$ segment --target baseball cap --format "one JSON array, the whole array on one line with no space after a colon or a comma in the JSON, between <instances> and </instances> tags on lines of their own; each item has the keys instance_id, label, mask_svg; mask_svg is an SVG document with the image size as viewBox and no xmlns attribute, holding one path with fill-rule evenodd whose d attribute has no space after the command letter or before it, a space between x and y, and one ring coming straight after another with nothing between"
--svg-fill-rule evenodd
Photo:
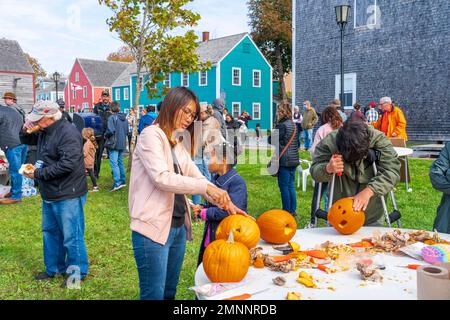
<instances>
[{"instance_id":1,"label":"baseball cap","mask_svg":"<svg viewBox=\"0 0 450 320\"><path fill-rule=\"evenodd\" d=\"M376 103L373 101L369 103L369 106L372 107L376 107Z\"/></svg>"},{"instance_id":2,"label":"baseball cap","mask_svg":"<svg viewBox=\"0 0 450 320\"><path fill-rule=\"evenodd\" d=\"M60 113L59 106L57 103L52 101L47 100L45 101L40 101L36 103L33 107L31 112L27 115L27 120L32 122L36 122L40 120L44 117L48 117L56 115L58 113Z\"/></svg>"},{"instance_id":3,"label":"baseball cap","mask_svg":"<svg viewBox=\"0 0 450 320\"><path fill-rule=\"evenodd\" d=\"M105 96L109 96L110 94L109 95L109 90L105 89L107 90L102 91L102 94L100 95Z\"/></svg>"},{"instance_id":4,"label":"baseball cap","mask_svg":"<svg viewBox=\"0 0 450 320\"><path fill-rule=\"evenodd\" d=\"M392 99L389 97L382 97L379 102L381 104L387 103L392 104Z\"/></svg>"}]
</instances>

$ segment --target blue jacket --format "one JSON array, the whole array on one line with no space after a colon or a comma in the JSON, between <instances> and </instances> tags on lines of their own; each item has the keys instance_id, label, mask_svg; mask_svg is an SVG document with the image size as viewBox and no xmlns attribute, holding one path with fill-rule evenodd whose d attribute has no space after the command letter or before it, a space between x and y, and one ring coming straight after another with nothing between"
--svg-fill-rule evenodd
<instances>
[{"instance_id":1,"label":"blue jacket","mask_svg":"<svg viewBox=\"0 0 450 320\"><path fill-rule=\"evenodd\" d=\"M105 135L106 138L109 139L114 136L115 142L113 146L108 148L114 150L126 150L128 135L129 128L127 119L125 114L121 113L117 113L111 115L108 119L106 132Z\"/></svg>"},{"instance_id":2,"label":"blue jacket","mask_svg":"<svg viewBox=\"0 0 450 320\"><path fill-rule=\"evenodd\" d=\"M220 189L227 191L232 201L237 207L246 212L247 210L247 188L244 179L237 173L235 169L232 169L222 176L214 175L211 182ZM198 264L202 262L204 250L204 244L208 229L210 234L210 242L214 241L217 228L221 221L229 215L228 212L213 205L208 204L203 207L207 208L205 226L199 255Z\"/></svg>"},{"instance_id":3,"label":"blue jacket","mask_svg":"<svg viewBox=\"0 0 450 320\"><path fill-rule=\"evenodd\" d=\"M141 134L145 127L152 125L152 124L157 117L157 114L152 112L149 112L140 119L138 129L138 134Z\"/></svg>"}]
</instances>

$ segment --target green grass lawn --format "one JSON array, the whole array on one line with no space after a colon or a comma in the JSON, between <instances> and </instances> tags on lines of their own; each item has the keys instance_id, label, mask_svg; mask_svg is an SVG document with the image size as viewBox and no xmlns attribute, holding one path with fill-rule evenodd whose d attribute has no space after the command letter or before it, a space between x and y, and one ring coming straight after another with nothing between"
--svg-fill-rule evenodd
<instances>
[{"instance_id":1,"label":"green grass lawn","mask_svg":"<svg viewBox=\"0 0 450 320\"><path fill-rule=\"evenodd\" d=\"M101 192L89 194L85 209L86 223L85 237L90 265L89 276L83 284L81 290L67 290L58 288L63 279L57 279L47 282L38 282L33 280L34 273L44 270L42 248L41 219L41 197L26 199L20 205L0 207L0 299L138 299L139 295L137 271L135 265L131 243L127 197L127 188L113 193L107 192L112 184L109 164L105 160L99 184ZM407 193L403 184L399 184L395 193L399 208L403 215L402 219L403 227L431 230L437 206L442 195L432 189L428 176L431 160L410 159L413 193ZM238 170L247 182L249 213L256 217L267 210L281 207L281 199L275 178L268 176L261 176L260 171L267 161L263 160L260 165L238 164ZM193 285L197 258L203 227L202 223L195 223L194 228L194 241L188 244L178 289L177 299L194 299L194 294L188 288ZM311 184L308 180L308 190L304 193L297 189L299 227L301 228L308 222L312 193ZM308 158L308 153L302 153L302 158Z\"/></svg>"}]
</instances>

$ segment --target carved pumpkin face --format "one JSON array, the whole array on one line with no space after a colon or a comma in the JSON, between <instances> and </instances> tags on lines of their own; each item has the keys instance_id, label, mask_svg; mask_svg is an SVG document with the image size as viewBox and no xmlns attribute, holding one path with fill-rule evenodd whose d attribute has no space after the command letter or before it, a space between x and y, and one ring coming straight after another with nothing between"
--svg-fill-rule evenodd
<instances>
[{"instance_id":1,"label":"carved pumpkin face","mask_svg":"<svg viewBox=\"0 0 450 320\"><path fill-rule=\"evenodd\" d=\"M352 234L359 230L364 224L365 220L365 215L363 211L354 212L353 207L353 199L349 198L342 198L334 203L330 209L327 218L330 224L340 233L346 235Z\"/></svg>"},{"instance_id":2,"label":"carved pumpkin face","mask_svg":"<svg viewBox=\"0 0 450 320\"><path fill-rule=\"evenodd\" d=\"M230 282L239 282L243 280L247 273L251 264L251 257L248 248L243 244L239 242L234 242L233 232L231 231L228 240L216 240L209 244L206 249L203 258L203 267L206 274L210 281L215 283Z\"/></svg>"},{"instance_id":3,"label":"carved pumpkin face","mask_svg":"<svg viewBox=\"0 0 450 320\"><path fill-rule=\"evenodd\" d=\"M269 243L277 244L281 244L286 243L291 240L294 236L297 230L297 224L295 219L289 212L282 210L271 210L264 213L258 218L256 222L260 229L262 239Z\"/></svg>"},{"instance_id":4,"label":"carved pumpkin face","mask_svg":"<svg viewBox=\"0 0 450 320\"><path fill-rule=\"evenodd\" d=\"M241 215L231 215L222 220L217 229L216 234L216 239L228 239L231 229L233 232L235 241L242 243L250 249L256 246L260 239L260 231L258 226L254 220L248 217Z\"/></svg>"}]
</instances>

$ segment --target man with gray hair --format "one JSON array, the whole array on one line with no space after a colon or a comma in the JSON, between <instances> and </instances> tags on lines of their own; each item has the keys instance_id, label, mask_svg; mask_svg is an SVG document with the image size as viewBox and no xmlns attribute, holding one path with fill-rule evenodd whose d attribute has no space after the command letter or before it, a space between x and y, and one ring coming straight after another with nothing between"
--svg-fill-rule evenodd
<instances>
[{"instance_id":1,"label":"man with gray hair","mask_svg":"<svg viewBox=\"0 0 450 320\"><path fill-rule=\"evenodd\" d=\"M384 97L379 100L380 109L383 113L376 122L371 123L375 128L384 133L386 137L391 138L403 138L406 142L408 139L406 132L406 120L403 111L398 107L394 106L391 97Z\"/></svg>"},{"instance_id":2,"label":"man with gray hair","mask_svg":"<svg viewBox=\"0 0 450 320\"><path fill-rule=\"evenodd\" d=\"M84 162L82 137L78 129L67 121L63 119L57 103L50 101L41 101L33 106L21 133L22 142L29 145L37 145L37 158L41 165L24 170L24 175L29 178L38 180L42 199L42 218L43 248L45 271L35 275L35 280L43 280L52 279L58 274L69 277L61 286L68 287L74 282L78 284L86 277L88 270L88 259L84 239L84 206L88 190Z\"/></svg>"}]
</instances>

